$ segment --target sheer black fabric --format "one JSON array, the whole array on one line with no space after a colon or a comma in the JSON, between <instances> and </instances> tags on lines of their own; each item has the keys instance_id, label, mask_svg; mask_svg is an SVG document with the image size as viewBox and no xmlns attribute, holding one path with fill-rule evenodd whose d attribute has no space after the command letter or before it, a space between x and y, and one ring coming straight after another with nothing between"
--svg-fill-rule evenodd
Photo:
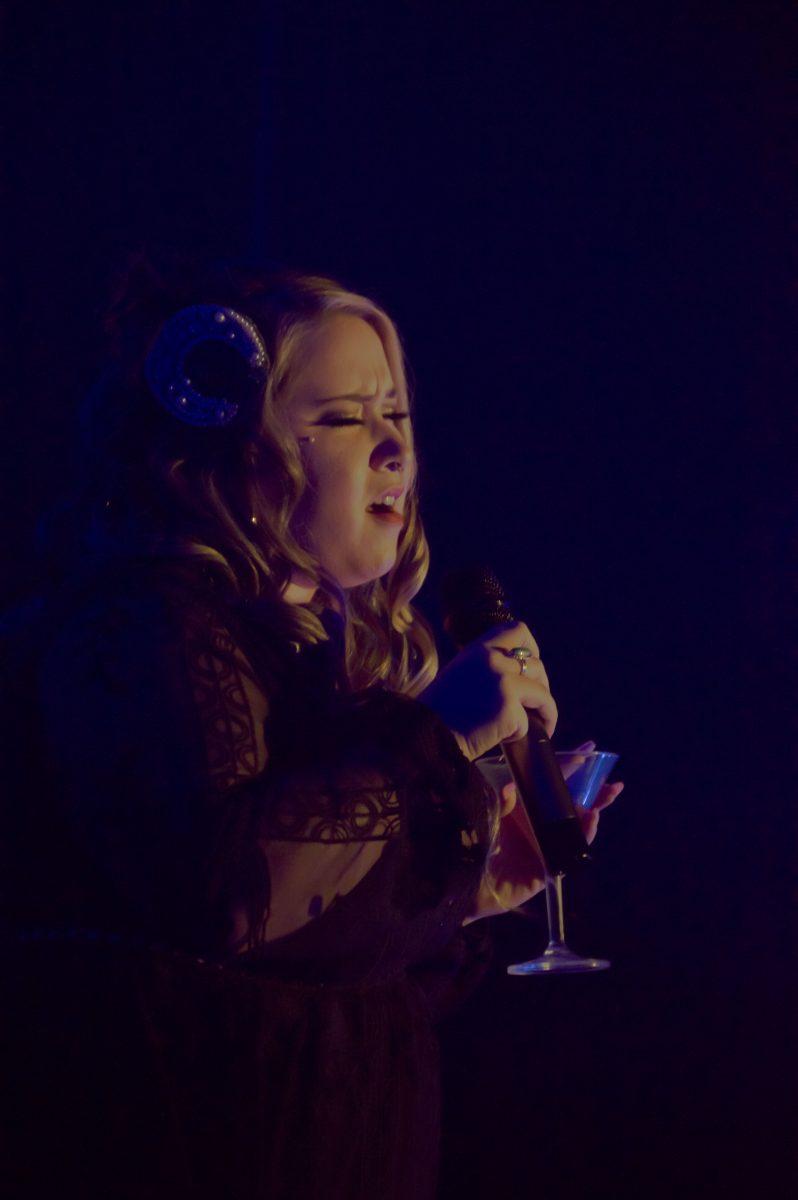
<instances>
[{"instance_id":1,"label":"sheer black fabric","mask_svg":"<svg viewBox=\"0 0 798 1200\"><path fill-rule=\"evenodd\" d=\"M484 868L491 794L442 721L422 703L378 687L349 693L341 672L341 642L334 615L324 615L331 641L298 650L278 634L268 608L232 606L200 567L143 560L78 576L22 619L6 621L3 694L7 735L3 919L10 971L5 1026L13 1102L7 1122L16 1195L40 1195L42 1186L73 1184L89 1196L368 1197L433 1196L435 1187L439 1109L435 1023L475 986L490 960L484 922L464 928Z\"/></svg>"}]
</instances>

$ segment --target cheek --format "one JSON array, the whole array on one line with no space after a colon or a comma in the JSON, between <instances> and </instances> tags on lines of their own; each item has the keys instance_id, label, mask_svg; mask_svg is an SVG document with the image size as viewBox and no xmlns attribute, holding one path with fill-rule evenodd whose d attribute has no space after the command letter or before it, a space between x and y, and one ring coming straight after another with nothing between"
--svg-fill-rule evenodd
<instances>
[{"instance_id":1,"label":"cheek","mask_svg":"<svg viewBox=\"0 0 798 1200\"><path fill-rule=\"evenodd\" d=\"M309 507L316 523L332 526L350 522L353 516L365 509L367 501L364 497L364 489L342 463L325 463L315 474L311 481L312 486L308 495Z\"/></svg>"}]
</instances>

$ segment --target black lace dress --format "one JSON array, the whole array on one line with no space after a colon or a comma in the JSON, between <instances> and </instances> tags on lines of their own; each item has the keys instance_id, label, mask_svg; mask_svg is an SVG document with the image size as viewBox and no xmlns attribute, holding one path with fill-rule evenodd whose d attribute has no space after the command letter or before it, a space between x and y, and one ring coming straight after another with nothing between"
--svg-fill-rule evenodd
<instances>
[{"instance_id":1,"label":"black lace dress","mask_svg":"<svg viewBox=\"0 0 798 1200\"><path fill-rule=\"evenodd\" d=\"M340 635L332 615L324 616L331 642L298 651L276 632L268 611L227 605L207 573L197 568L143 560L75 578L25 620L5 622L4 713L8 791L3 801L4 1129L9 1195L24 1197L63 1193L106 1200L200 1197L365 1200L433 1197L438 1167L439 1069L435 1023L478 982L491 956L484 921L465 926L484 865L491 795L443 722L422 703L377 687L351 694L342 682Z\"/></svg>"}]
</instances>

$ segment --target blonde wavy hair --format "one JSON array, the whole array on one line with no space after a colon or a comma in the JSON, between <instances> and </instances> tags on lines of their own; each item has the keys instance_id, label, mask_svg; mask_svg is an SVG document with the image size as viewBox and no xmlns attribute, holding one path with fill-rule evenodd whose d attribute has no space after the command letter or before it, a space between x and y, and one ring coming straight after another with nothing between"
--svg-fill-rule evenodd
<instances>
[{"instance_id":1,"label":"blonde wavy hair","mask_svg":"<svg viewBox=\"0 0 798 1200\"><path fill-rule=\"evenodd\" d=\"M230 264L202 265L186 257L139 252L132 257L114 281L103 325L108 341L108 359L102 377L88 395L81 414L74 487L40 526L42 542L71 542L72 554L102 559L137 554L200 561L212 570L232 600L265 603L277 628L289 640L310 644L328 639L319 614L330 606L344 618L345 674L353 691L377 684L416 697L437 675L439 660L432 628L411 602L420 589L429 569L429 550L419 511L419 473L417 469L405 499L406 522L399 536L396 563L385 576L344 591L294 535L290 524L307 485L299 447L280 406L299 360L303 334L331 314L353 314L370 324L381 339L400 403L412 413L413 401L403 345L394 323L380 305L331 278L284 269L260 271ZM224 429L196 429L173 418L154 400L143 376L144 363L165 319L187 304L224 304L253 319L265 342L270 365L265 390ZM298 571L319 589L311 605L292 605L282 600L282 590ZM64 538L64 519L72 534Z\"/></svg>"},{"instance_id":2,"label":"blonde wavy hair","mask_svg":"<svg viewBox=\"0 0 798 1200\"><path fill-rule=\"evenodd\" d=\"M438 674L439 658L432 628L411 602L427 576L430 555L419 511L419 461L405 499L406 522L399 536L396 561L385 576L344 591L295 537L290 524L308 484L297 440L280 405L301 353L303 334L332 313L362 317L380 336L400 403L412 414L413 400L404 348L394 322L377 303L328 277L284 269L259 271L228 264L199 266L194 259L138 253L114 281L103 326L109 342L106 367L81 408L72 485L39 524L39 548L55 570L71 570L77 558L91 562L151 556L201 563L210 570L233 604L243 601L266 607L272 627L286 639L311 645L329 639L319 615L330 606L344 618L344 673L353 692L377 684L416 698ZM220 304L241 312L255 322L266 346L269 365L267 386L224 428L198 429L174 418L155 400L144 378L144 362L166 318L192 304ZM295 570L318 586L310 605L293 605L281 597ZM497 804L488 809L488 855L496 851L500 820Z\"/></svg>"}]
</instances>

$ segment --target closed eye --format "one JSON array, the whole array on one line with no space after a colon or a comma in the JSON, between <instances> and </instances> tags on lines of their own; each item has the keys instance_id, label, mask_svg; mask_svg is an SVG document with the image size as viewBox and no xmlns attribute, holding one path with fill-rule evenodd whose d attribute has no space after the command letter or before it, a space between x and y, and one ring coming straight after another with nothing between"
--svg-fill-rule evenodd
<instances>
[{"instance_id":1,"label":"closed eye","mask_svg":"<svg viewBox=\"0 0 798 1200\"><path fill-rule=\"evenodd\" d=\"M340 416L331 416L317 423L319 424L335 426L344 425L362 425L366 423L360 419ZM385 415L390 419L398 422L409 419L410 415L407 411L400 413L390 413Z\"/></svg>"}]
</instances>

